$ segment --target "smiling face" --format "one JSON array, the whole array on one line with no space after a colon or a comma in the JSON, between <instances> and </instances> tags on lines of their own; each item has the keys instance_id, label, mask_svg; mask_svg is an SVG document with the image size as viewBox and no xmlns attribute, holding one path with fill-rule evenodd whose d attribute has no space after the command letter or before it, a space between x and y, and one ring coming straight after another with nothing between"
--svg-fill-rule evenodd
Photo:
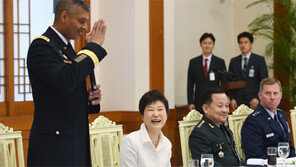
<instances>
[{"instance_id":1,"label":"smiling face","mask_svg":"<svg viewBox=\"0 0 296 167\"><path fill-rule=\"evenodd\" d=\"M208 56L211 54L212 54L212 52L214 48L215 45L213 40L209 37L205 38L200 44L200 45L202 49L203 55Z\"/></svg>"},{"instance_id":2,"label":"smiling face","mask_svg":"<svg viewBox=\"0 0 296 167\"><path fill-rule=\"evenodd\" d=\"M225 93L215 93L213 94L212 95L212 102L208 104L204 104L203 106L203 110L204 110L206 116L215 123L220 125L221 124L226 122L228 116L229 110L229 100Z\"/></svg>"},{"instance_id":3,"label":"smiling face","mask_svg":"<svg viewBox=\"0 0 296 167\"><path fill-rule=\"evenodd\" d=\"M161 101L154 101L156 102L147 105L144 110L144 114L140 116L142 117L142 119L146 126L148 132L149 131L156 131L154 132L160 131L165 124L167 119L167 114L165 106Z\"/></svg>"},{"instance_id":4,"label":"smiling face","mask_svg":"<svg viewBox=\"0 0 296 167\"><path fill-rule=\"evenodd\" d=\"M77 6L73 12L62 11L65 12L64 18L63 33L63 34L67 40L79 38L87 28L87 23L89 19L89 13L81 7L79 6Z\"/></svg>"}]
</instances>

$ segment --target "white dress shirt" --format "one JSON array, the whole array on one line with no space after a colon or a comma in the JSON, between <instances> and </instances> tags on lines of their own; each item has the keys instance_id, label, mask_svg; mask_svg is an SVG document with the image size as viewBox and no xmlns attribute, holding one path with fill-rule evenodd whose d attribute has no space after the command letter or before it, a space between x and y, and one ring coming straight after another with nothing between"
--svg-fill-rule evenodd
<instances>
[{"instance_id":1,"label":"white dress shirt","mask_svg":"<svg viewBox=\"0 0 296 167\"><path fill-rule=\"evenodd\" d=\"M207 64L207 71L209 71L210 66L211 62L212 54L211 54L207 57L203 55L202 54L203 58L203 68L205 65L205 59L208 59Z\"/></svg>"},{"instance_id":2,"label":"white dress shirt","mask_svg":"<svg viewBox=\"0 0 296 167\"><path fill-rule=\"evenodd\" d=\"M58 31L52 26L49 27L52 28L58 35L67 46L68 44L68 42L66 38Z\"/></svg>"},{"instance_id":3,"label":"white dress shirt","mask_svg":"<svg viewBox=\"0 0 296 167\"><path fill-rule=\"evenodd\" d=\"M172 147L171 142L164 136L162 132L160 132L160 137L159 142L156 148L155 147L152 142L148 134L146 127L144 123L142 123L141 126L140 130L131 133L124 138L121 145L120 152L120 167L170 167L171 165L170 160L172 153L171 151Z\"/></svg>"}]
</instances>

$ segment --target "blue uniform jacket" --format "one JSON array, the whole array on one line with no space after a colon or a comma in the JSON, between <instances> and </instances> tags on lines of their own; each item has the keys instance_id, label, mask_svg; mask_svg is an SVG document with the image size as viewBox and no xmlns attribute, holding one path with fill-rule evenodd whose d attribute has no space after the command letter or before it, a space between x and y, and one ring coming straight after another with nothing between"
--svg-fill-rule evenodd
<instances>
[{"instance_id":1,"label":"blue uniform jacket","mask_svg":"<svg viewBox=\"0 0 296 167\"><path fill-rule=\"evenodd\" d=\"M282 110L277 110L278 116L286 133L285 137L282 129L278 123L272 118L263 106L260 104L255 110L255 111L249 115L246 119L244 123L241 131L242 147L245 153L246 159L251 158L267 158L267 147L277 147L279 142L290 142L290 157L295 156L295 148L291 145L290 130L288 120L286 116Z\"/></svg>"}]
</instances>

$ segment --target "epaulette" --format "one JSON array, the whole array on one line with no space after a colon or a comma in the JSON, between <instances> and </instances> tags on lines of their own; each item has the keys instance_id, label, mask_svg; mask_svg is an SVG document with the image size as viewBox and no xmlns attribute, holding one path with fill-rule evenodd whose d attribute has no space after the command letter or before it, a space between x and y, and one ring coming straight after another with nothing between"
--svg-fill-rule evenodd
<instances>
[{"instance_id":1,"label":"epaulette","mask_svg":"<svg viewBox=\"0 0 296 167\"><path fill-rule=\"evenodd\" d=\"M259 110L255 112L253 112L252 116L256 116L260 114L262 112Z\"/></svg>"},{"instance_id":2,"label":"epaulette","mask_svg":"<svg viewBox=\"0 0 296 167\"><path fill-rule=\"evenodd\" d=\"M205 121L203 119L202 122L201 120L197 126L199 128L203 125Z\"/></svg>"},{"instance_id":3,"label":"epaulette","mask_svg":"<svg viewBox=\"0 0 296 167\"><path fill-rule=\"evenodd\" d=\"M34 39L34 40L38 39L42 39L48 42L50 42L50 39L48 37L44 36L39 36Z\"/></svg>"},{"instance_id":4,"label":"epaulette","mask_svg":"<svg viewBox=\"0 0 296 167\"><path fill-rule=\"evenodd\" d=\"M209 125L212 129L213 127L214 129L215 125L212 125L210 122Z\"/></svg>"}]
</instances>

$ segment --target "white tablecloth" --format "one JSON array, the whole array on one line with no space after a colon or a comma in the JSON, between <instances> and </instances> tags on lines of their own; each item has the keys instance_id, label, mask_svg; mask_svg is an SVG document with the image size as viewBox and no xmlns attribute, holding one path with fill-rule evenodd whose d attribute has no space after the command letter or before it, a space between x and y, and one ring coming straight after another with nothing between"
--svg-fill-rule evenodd
<instances>
[{"instance_id":1,"label":"white tablecloth","mask_svg":"<svg viewBox=\"0 0 296 167\"><path fill-rule=\"evenodd\" d=\"M251 158L247 160L247 165L263 165L261 166L267 165L267 159ZM292 157L294 158L287 158L285 161L286 166L289 167L296 167L296 164L294 165L292 165L293 161L295 164L296 162L296 157ZM283 166L283 162L282 158L277 158L277 166Z\"/></svg>"}]
</instances>

